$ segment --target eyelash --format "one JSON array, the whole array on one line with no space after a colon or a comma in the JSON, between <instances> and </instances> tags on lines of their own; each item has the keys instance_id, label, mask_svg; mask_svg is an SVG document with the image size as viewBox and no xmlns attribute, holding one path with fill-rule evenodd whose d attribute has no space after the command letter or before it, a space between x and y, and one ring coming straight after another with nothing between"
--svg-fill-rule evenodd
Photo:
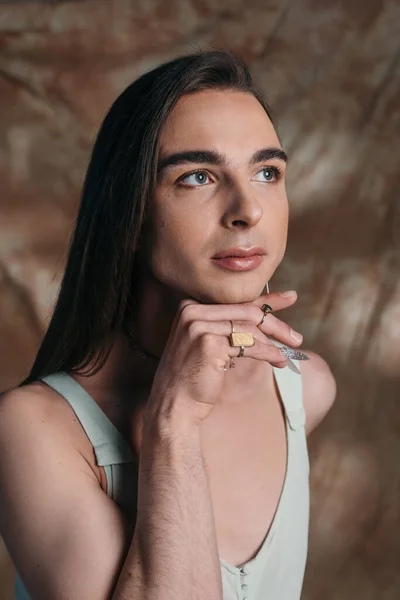
<instances>
[{"instance_id":1,"label":"eyelash","mask_svg":"<svg viewBox=\"0 0 400 600\"><path fill-rule=\"evenodd\" d=\"M208 177L209 175L208 171L204 169L197 169L190 172L182 174L176 181L176 185L187 188L198 187L204 187L200 185L198 186L193 186L181 183L185 179L195 174L200 173L205 173ZM275 166L269 166L262 169L256 173L259 173L263 171L268 170L273 172L275 176L275 180L268 182L264 182L272 184L276 183L280 180L282 176L282 172L280 168Z\"/></svg>"}]
</instances>

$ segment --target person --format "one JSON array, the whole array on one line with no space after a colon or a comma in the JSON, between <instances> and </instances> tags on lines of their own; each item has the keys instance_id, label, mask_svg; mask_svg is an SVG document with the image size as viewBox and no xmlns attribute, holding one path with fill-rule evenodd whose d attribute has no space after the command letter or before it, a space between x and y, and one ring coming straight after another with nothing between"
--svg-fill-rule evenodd
<instances>
[{"instance_id":1,"label":"person","mask_svg":"<svg viewBox=\"0 0 400 600\"><path fill-rule=\"evenodd\" d=\"M38 600L90 599L193 600L299 600L306 561L309 517L309 466L306 435L317 426L332 405L336 391L335 380L325 360L311 351L300 352L302 337L275 314L296 303L297 293L264 290L283 258L287 242L288 202L285 187L286 158L262 93L256 87L245 64L230 52L212 50L181 56L142 75L116 99L99 130L85 180L80 208L55 310L29 376L19 386L2 394L0 412L2 534L17 569L16 598Z\"/></svg>"}]
</instances>

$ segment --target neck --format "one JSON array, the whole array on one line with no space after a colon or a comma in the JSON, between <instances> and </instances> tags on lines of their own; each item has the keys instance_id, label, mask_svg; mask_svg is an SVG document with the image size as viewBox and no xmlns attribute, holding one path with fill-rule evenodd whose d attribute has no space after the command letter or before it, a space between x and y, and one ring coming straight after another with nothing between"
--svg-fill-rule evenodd
<instances>
[{"instance_id":1,"label":"neck","mask_svg":"<svg viewBox=\"0 0 400 600\"><path fill-rule=\"evenodd\" d=\"M143 352L134 345L123 331L118 334L106 362L98 372L90 378L91 384L108 392L112 389L120 394L131 394L131 389L140 386L146 387L151 384L155 372L158 365L158 359L162 354L169 335L180 302L184 297L157 281L148 270L143 269L136 279L139 292L135 299L135 309L130 322L127 327L132 337L143 351L153 356L143 358Z\"/></svg>"},{"instance_id":2,"label":"neck","mask_svg":"<svg viewBox=\"0 0 400 600\"><path fill-rule=\"evenodd\" d=\"M127 411L132 404L138 405L138 398L146 398L158 366L158 358L142 357L143 353L135 347L122 331L117 336L105 365L96 374L89 378L75 376L103 408L111 397L114 405L124 406ZM142 273L138 283L139 294L136 298L136 308L129 327L132 336L144 351L156 357L161 356L169 336L181 300L187 297L168 288L156 280L150 272ZM265 370L270 367L259 361L243 360L236 360L236 368L226 372L226 386L234 387L242 381L248 382L250 375L255 383L259 373L261 373L260 386L265 379ZM236 398L230 391L229 398Z\"/></svg>"},{"instance_id":3,"label":"neck","mask_svg":"<svg viewBox=\"0 0 400 600\"><path fill-rule=\"evenodd\" d=\"M158 363L158 359L162 354L168 339L180 302L189 296L175 291L159 282L146 268L137 277L137 288L139 292L135 299L135 308L129 327L132 337L143 351L151 355L143 359L143 352L135 347L124 333L120 333L117 337L106 363L95 376L91 378L94 384L105 391L111 389L129 402L133 389L137 390L142 387L145 391L151 386ZM236 369L228 370L226 377L227 382L250 376L249 371L263 370L263 365L258 361L236 360Z\"/></svg>"},{"instance_id":4,"label":"neck","mask_svg":"<svg viewBox=\"0 0 400 600\"><path fill-rule=\"evenodd\" d=\"M146 268L141 274L139 287L140 291L136 301L136 309L129 328L132 336L143 350L158 358L161 356L167 341L179 306L179 302L186 297L182 294L177 292L157 281Z\"/></svg>"}]
</instances>

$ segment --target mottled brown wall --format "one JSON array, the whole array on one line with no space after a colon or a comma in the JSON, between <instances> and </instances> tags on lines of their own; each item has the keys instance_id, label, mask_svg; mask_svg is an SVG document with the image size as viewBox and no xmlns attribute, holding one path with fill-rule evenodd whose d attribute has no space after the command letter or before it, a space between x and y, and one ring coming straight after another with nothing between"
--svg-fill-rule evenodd
<instances>
[{"instance_id":1,"label":"mottled brown wall","mask_svg":"<svg viewBox=\"0 0 400 600\"><path fill-rule=\"evenodd\" d=\"M13 385L28 372L56 294L68 238L76 211L80 188L94 134L106 110L118 93L141 72L193 48L226 47L241 53L264 88L278 116L284 145L290 156L289 185L292 218L286 259L271 283L271 288L297 288L300 299L286 318L305 334L306 346L320 352L331 365L338 382L338 402L322 427L309 440L312 463L312 518L309 558L303 600L394 600L400 597L400 282L399 136L400 132L400 3L395 0L150 0L99 0L74 2L11 3L0 6L0 186L0 390ZM12 572L4 557L0 563L3 591Z\"/></svg>"}]
</instances>

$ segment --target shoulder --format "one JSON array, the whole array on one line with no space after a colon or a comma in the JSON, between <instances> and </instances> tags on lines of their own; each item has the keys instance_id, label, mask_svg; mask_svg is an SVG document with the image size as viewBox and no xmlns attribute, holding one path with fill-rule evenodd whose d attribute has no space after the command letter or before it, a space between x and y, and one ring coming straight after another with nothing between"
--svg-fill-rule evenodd
<instances>
[{"instance_id":1,"label":"shoulder","mask_svg":"<svg viewBox=\"0 0 400 600\"><path fill-rule=\"evenodd\" d=\"M0 412L1 434L6 435L8 430L15 433L19 430L33 431L38 428L45 429L50 433L65 433L68 426L68 420L65 419L65 415L69 413L67 403L53 390L40 382L35 382L30 384L12 389L5 392L0 396ZM40 428L40 424L47 426Z\"/></svg>"},{"instance_id":2,"label":"shoulder","mask_svg":"<svg viewBox=\"0 0 400 600\"><path fill-rule=\"evenodd\" d=\"M102 491L88 462L80 451L73 425L78 426L72 415L68 416L69 405L62 397L39 383L10 390L0 397L0 531L13 562L31 598L108 598L131 536L131 529L118 506ZM61 553L59 540L63 540Z\"/></svg>"},{"instance_id":3,"label":"shoulder","mask_svg":"<svg viewBox=\"0 0 400 600\"><path fill-rule=\"evenodd\" d=\"M16 434L18 430L31 429L36 427L38 423L48 418L50 411L50 400L49 396L39 383L33 383L28 385L8 390L0 395L0 432L2 440L10 434Z\"/></svg>"},{"instance_id":4,"label":"shoulder","mask_svg":"<svg viewBox=\"0 0 400 600\"><path fill-rule=\"evenodd\" d=\"M328 364L321 356L312 351L304 350L311 360L307 361L302 361L300 366L302 374L303 392L303 402L306 415L306 430L308 434L318 426L332 406L336 396L336 381Z\"/></svg>"},{"instance_id":5,"label":"shoulder","mask_svg":"<svg viewBox=\"0 0 400 600\"><path fill-rule=\"evenodd\" d=\"M7 449L7 454L16 456L20 446L31 452L42 453L43 461L51 449L64 450L70 454L81 458L99 482L101 481L101 475L93 457L93 453L91 444L71 407L66 400L51 388L40 382L35 382L30 384L9 390L0 395L0 448Z\"/></svg>"}]
</instances>

